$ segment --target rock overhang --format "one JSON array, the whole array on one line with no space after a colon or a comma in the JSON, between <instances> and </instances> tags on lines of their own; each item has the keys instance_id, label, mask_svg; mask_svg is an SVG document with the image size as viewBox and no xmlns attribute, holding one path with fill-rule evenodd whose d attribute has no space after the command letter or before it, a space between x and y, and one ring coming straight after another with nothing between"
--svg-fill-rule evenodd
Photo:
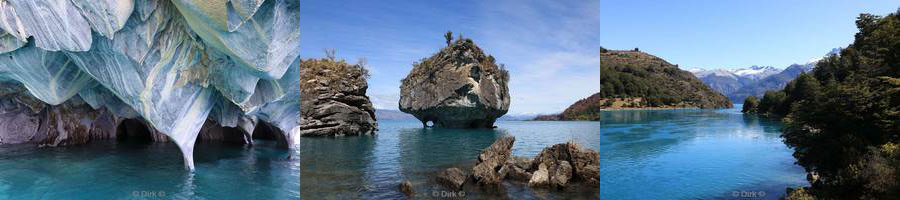
<instances>
[{"instance_id":1,"label":"rock overhang","mask_svg":"<svg viewBox=\"0 0 900 200\"><path fill-rule=\"evenodd\" d=\"M186 167L193 169L193 143L207 118L223 126L247 129L258 119L279 128L290 143L299 120L299 7L297 0L184 0L56 1L0 0L0 83L23 85L29 94L50 105L57 105L74 98L81 99L95 109L105 109L120 117L145 119L149 125L171 138L182 149Z\"/></svg>"}]
</instances>

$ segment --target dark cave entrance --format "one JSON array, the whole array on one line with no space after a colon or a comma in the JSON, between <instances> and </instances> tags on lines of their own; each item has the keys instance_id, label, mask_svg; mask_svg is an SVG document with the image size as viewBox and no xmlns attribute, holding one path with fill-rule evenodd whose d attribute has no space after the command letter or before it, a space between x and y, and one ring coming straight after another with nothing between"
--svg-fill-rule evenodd
<instances>
[{"instance_id":1,"label":"dark cave entrance","mask_svg":"<svg viewBox=\"0 0 900 200\"><path fill-rule=\"evenodd\" d=\"M118 124L116 132L116 138L117 142L123 143L136 144L148 144L153 142L152 136L149 127L141 121L137 119L126 119Z\"/></svg>"},{"instance_id":2,"label":"dark cave entrance","mask_svg":"<svg viewBox=\"0 0 900 200\"><path fill-rule=\"evenodd\" d=\"M197 143L220 143L241 145L246 144L250 144L249 138L247 138L247 133L242 129L238 127L226 127L221 125L216 122L211 120L207 120L201 129L196 140Z\"/></svg>"},{"instance_id":3,"label":"dark cave entrance","mask_svg":"<svg viewBox=\"0 0 900 200\"><path fill-rule=\"evenodd\" d=\"M273 125L261 120L257 124L252 135L252 140L258 140L273 141L277 142L277 145L281 147L287 147L288 145L287 140L281 130Z\"/></svg>"}]
</instances>

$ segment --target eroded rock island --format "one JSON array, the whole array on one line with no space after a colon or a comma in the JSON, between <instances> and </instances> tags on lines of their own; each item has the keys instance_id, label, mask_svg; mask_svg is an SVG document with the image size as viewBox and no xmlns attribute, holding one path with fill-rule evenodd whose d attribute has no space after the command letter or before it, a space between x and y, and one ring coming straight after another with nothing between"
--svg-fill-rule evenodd
<instances>
[{"instance_id":1,"label":"eroded rock island","mask_svg":"<svg viewBox=\"0 0 900 200\"><path fill-rule=\"evenodd\" d=\"M448 46L432 56L415 63L410 73L402 81L399 106L401 111L412 114L426 126L431 122L436 127L459 128L492 128L496 119L504 115L509 110L510 98L508 90L509 74L503 67L496 64L493 56L487 55L470 39L459 38L454 42L448 42Z\"/></svg>"},{"instance_id":2,"label":"eroded rock island","mask_svg":"<svg viewBox=\"0 0 900 200\"><path fill-rule=\"evenodd\" d=\"M300 136L336 136L373 135L377 129L374 106L366 95L368 71L360 64L349 64L342 60L338 61L333 58L314 60L301 60L301 78L302 82L301 97L301 117L299 131Z\"/></svg>"}]
</instances>

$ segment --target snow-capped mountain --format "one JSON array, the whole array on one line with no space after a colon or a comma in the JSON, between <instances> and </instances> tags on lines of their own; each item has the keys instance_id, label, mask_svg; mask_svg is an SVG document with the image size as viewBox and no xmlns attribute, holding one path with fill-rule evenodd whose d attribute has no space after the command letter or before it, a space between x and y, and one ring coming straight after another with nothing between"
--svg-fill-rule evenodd
<instances>
[{"instance_id":1,"label":"snow-capped mountain","mask_svg":"<svg viewBox=\"0 0 900 200\"><path fill-rule=\"evenodd\" d=\"M783 69L767 66L752 66L748 68L730 69L714 69L710 70L693 68L686 70L692 73L702 81L713 89L720 92L736 103L741 103L747 96L760 96L766 91L780 89L800 74L811 71L820 60L825 56L813 59L804 64L793 64ZM829 52L824 56L838 55L841 49L836 47Z\"/></svg>"},{"instance_id":2,"label":"snow-capped mountain","mask_svg":"<svg viewBox=\"0 0 900 200\"><path fill-rule=\"evenodd\" d=\"M738 76L757 80L776 74L783 70L770 66L751 66L750 68L746 68L730 70L733 73Z\"/></svg>"},{"instance_id":3,"label":"snow-capped mountain","mask_svg":"<svg viewBox=\"0 0 900 200\"><path fill-rule=\"evenodd\" d=\"M708 76L729 77L735 79L745 78L754 80L758 80L778 73L782 71L782 69L777 68L770 66L752 66L749 68L727 69L716 69L710 70L694 68L690 69L687 69L687 71L692 72L696 76L700 78Z\"/></svg>"}]
</instances>

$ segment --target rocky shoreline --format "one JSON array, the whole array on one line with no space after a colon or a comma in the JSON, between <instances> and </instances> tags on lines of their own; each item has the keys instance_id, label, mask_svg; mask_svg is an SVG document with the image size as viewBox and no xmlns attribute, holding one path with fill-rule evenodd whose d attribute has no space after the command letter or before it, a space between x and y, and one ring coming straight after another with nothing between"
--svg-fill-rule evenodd
<instances>
[{"instance_id":1,"label":"rocky shoreline","mask_svg":"<svg viewBox=\"0 0 900 200\"><path fill-rule=\"evenodd\" d=\"M451 191L461 191L465 188L471 188L488 189L502 187L504 183L508 182L527 185L532 188L550 189L552 191L562 191L569 187L588 187L592 188L599 187L600 181L600 154L571 141L544 148L540 154L533 158L511 156L515 138L511 136L505 136L496 140L493 144L482 151L477 158L475 164L471 169L456 167L447 168L434 176L434 182L442 187ZM402 182L399 188L404 194L414 194L408 182Z\"/></svg>"}]
</instances>

